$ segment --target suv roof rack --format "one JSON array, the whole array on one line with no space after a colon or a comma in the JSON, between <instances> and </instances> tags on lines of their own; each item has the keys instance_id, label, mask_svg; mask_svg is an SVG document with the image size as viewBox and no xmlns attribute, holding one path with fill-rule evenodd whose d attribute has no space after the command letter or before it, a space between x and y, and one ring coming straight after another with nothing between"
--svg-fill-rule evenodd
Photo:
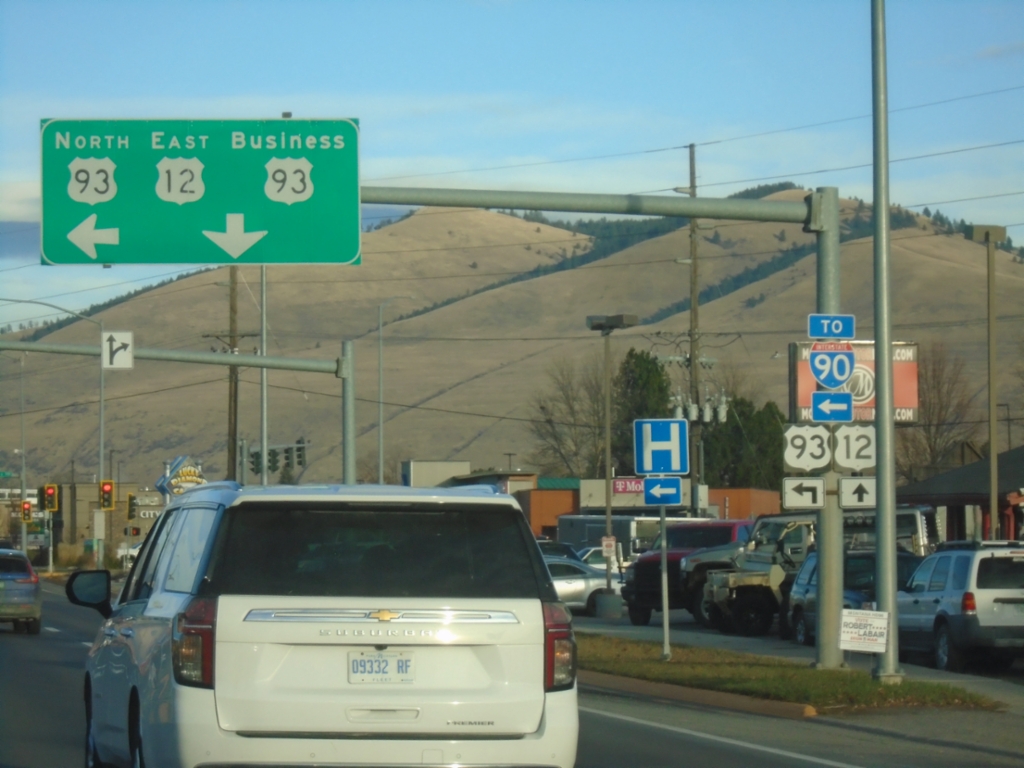
<instances>
[{"instance_id":1,"label":"suv roof rack","mask_svg":"<svg viewBox=\"0 0 1024 768\"><path fill-rule=\"evenodd\" d=\"M937 546L937 551L960 550L980 550L986 548L1001 548L1024 547L1024 542L1017 540L1004 540L988 541L966 540L940 542Z\"/></svg>"}]
</instances>

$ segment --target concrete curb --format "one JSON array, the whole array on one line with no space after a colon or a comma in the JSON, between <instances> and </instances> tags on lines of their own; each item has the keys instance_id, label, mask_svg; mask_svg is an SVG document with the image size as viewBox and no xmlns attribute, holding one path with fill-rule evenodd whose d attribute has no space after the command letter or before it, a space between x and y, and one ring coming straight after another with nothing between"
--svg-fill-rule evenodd
<instances>
[{"instance_id":1,"label":"concrete curb","mask_svg":"<svg viewBox=\"0 0 1024 768\"><path fill-rule=\"evenodd\" d=\"M580 670L578 674L579 685L589 688L648 698L652 698L761 715L791 719L801 719L818 716L816 709L810 705L761 699L743 695L692 688L665 683L659 683L586 670Z\"/></svg>"}]
</instances>

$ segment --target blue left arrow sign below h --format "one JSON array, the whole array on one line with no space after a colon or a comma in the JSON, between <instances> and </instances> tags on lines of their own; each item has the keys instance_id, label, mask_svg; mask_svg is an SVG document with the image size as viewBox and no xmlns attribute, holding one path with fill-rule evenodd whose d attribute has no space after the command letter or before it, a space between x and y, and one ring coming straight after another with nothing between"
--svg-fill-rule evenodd
<instances>
[{"instance_id":1,"label":"blue left arrow sign below h","mask_svg":"<svg viewBox=\"0 0 1024 768\"><path fill-rule=\"evenodd\" d=\"M650 506L678 506L682 504L682 482L680 477L644 477L644 504Z\"/></svg>"},{"instance_id":2,"label":"blue left arrow sign below h","mask_svg":"<svg viewBox=\"0 0 1024 768\"><path fill-rule=\"evenodd\" d=\"M636 474L689 474L688 450L688 421L679 419L642 419L634 421L634 461Z\"/></svg>"}]
</instances>

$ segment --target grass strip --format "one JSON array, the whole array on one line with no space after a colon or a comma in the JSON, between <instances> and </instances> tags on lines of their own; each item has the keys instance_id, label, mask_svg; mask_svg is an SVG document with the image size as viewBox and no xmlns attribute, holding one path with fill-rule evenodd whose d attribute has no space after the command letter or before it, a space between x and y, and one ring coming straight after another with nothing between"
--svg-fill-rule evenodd
<instances>
[{"instance_id":1,"label":"grass strip","mask_svg":"<svg viewBox=\"0 0 1024 768\"><path fill-rule=\"evenodd\" d=\"M950 685L906 680L899 685L882 685L865 672L818 670L787 660L716 649L672 646L672 661L661 662L661 643L637 641L591 634L578 634L579 668L656 682L745 695L763 699L808 704L825 713L899 707L948 707L989 710L999 709L999 702Z\"/></svg>"}]
</instances>

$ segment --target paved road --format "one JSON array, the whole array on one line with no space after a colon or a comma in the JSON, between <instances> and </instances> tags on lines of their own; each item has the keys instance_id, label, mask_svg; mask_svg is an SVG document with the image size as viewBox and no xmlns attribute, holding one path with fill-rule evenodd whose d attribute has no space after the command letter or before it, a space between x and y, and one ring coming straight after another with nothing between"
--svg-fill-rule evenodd
<instances>
[{"instance_id":1,"label":"paved road","mask_svg":"<svg viewBox=\"0 0 1024 768\"><path fill-rule=\"evenodd\" d=\"M967 765L1000 768L1024 763L1024 751L995 746L1006 741L995 736L1016 731L1017 718L999 713L941 712L793 721L630 698L587 689L581 693L581 735L577 768L677 768L682 765L728 768L803 766L834 768L873 768L885 766L914 766L944 768ZM84 721L80 690L86 649L102 621L96 612L69 606L60 587L44 585L44 629L40 636L15 635L3 625L0 640L0 768L58 768L81 765Z\"/></svg>"}]
</instances>

